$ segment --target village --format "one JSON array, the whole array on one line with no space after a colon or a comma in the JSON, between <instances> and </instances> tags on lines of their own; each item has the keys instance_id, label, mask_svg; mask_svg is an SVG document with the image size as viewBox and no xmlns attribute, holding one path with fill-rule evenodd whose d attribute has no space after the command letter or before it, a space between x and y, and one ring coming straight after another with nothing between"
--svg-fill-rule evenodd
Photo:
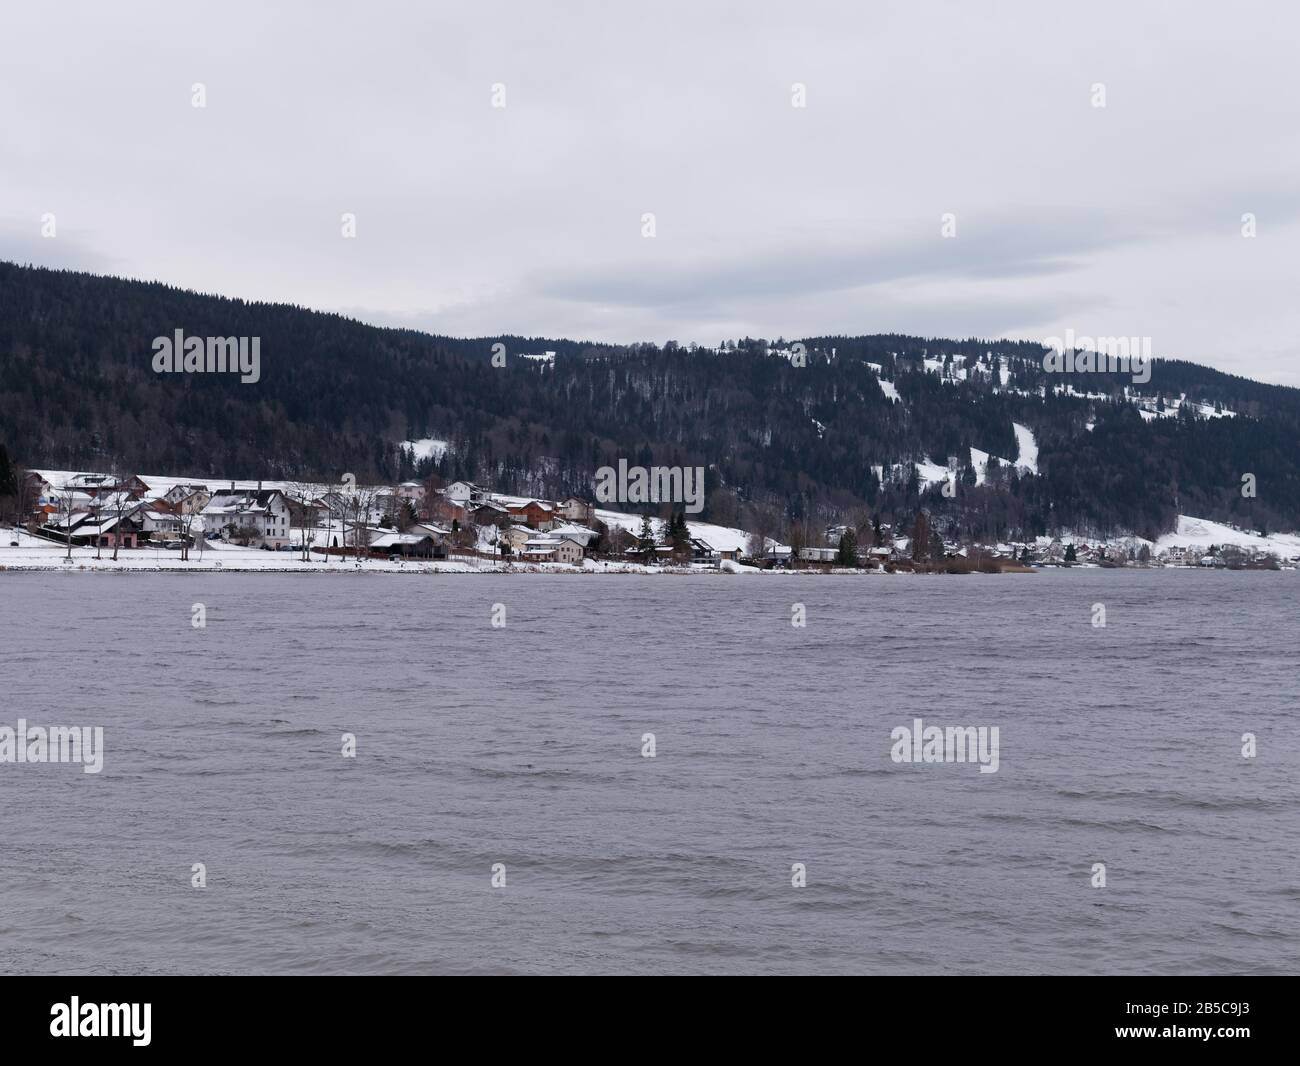
<instances>
[{"instance_id":1,"label":"village","mask_svg":"<svg viewBox=\"0 0 1300 1066\"><path fill-rule=\"evenodd\" d=\"M52 471L28 471L22 485L25 533L55 546L93 548L98 552L160 547L187 560L208 550L231 546L297 554L301 559L406 561L471 560L505 564L581 566L586 559L599 558L650 563L716 566L743 556L735 535L717 547L698 537L672 538L599 520L594 503L573 495L559 501L497 495L463 480L433 489L427 482L407 481L395 486L321 485L229 481L215 485L196 481L82 473L63 476Z\"/></svg>"},{"instance_id":2,"label":"village","mask_svg":"<svg viewBox=\"0 0 1300 1066\"><path fill-rule=\"evenodd\" d=\"M296 562L418 564L460 569L712 570L719 571L1027 572L1041 567L1192 567L1208 569L1274 569L1300 566L1300 537L1280 534L1269 537L1182 517L1179 529L1155 542L1129 537L1110 540L1045 536L1026 542L988 544L958 543L930 530L923 511L910 528L896 530L880 522L786 531L789 543L737 529L693 521L665 506L665 518L606 510L578 494L552 500L503 495L469 482L406 481L393 486L325 485L289 482L212 482L164 477L30 470L21 479L20 520L0 542L12 548L62 549L62 558L126 559L147 549L156 565L169 558L186 565L205 558L236 564L254 551L274 553L286 570Z\"/></svg>"}]
</instances>

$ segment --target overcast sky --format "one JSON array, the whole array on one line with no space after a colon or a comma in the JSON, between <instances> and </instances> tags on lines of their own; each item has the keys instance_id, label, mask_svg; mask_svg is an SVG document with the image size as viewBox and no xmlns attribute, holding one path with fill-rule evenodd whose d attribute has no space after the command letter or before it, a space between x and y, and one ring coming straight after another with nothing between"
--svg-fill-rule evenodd
<instances>
[{"instance_id":1,"label":"overcast sky","mask_svg":"<svg viewBox=\"0 0 1300 1066\"><path fill-rule=\"evenodd\" d=\"M1300 386L1300 65L1295 58L1300 12L1280 3L808 3L547 3L128 3L3 4L0 22L0 258L167 281L204 291L298 304L455 335L514 333L630 342L888 332L949 336L1149 335L1154 353ZM341 237L342 213L356 214L356 239ZM1242 215L1256 215L1258 237L1242 237ZM956 238L941 237L943 214L956 215ZM792 107L793 84L806 85L806 108ZM41 237L44 214L55 214L57 237ZM193 84L203 83L207 107L192 107ZM655 214L655 237L642 236L644 213ZM505 85L505 108L491 106L495 84ZM1105 108L1093 107L1095 83L1105 85Z\"/></svg>"}]
</instances>

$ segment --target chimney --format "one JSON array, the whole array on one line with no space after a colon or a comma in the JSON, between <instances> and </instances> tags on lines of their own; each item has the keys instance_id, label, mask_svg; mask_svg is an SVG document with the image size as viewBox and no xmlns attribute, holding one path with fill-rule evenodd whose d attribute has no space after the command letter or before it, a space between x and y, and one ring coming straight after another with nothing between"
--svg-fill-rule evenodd
<instances>
[{"instance_id":1,"label":"chimney","mask_svg":"<svg viewBox=\"0 0 1300 1066\"><path fill-rule=\"evenodd\" d=\"M261 479L258 479L257 490L259 493L263 491L263 484Z\"/></svg>"}]
</instances>

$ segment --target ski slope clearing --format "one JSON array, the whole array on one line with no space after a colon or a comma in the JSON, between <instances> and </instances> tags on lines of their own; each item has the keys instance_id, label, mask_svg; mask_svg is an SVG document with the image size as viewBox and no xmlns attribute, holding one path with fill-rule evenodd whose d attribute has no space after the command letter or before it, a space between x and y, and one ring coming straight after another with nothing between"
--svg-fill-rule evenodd
<instances>
[{"instance_id":1,"label":"ski slope clearing","mask_svg":"<svg viewBox=\"0 0 1300 1066\"><path fill-rule=\"evenodd\" d=\"M1018 453L1016 463L1017 469L1036 475L1038 474L1038 447L1033 433L1028 427L1018 423L1013 423L1013 430L1017 439Z\"/></svg>"}]
</instances>

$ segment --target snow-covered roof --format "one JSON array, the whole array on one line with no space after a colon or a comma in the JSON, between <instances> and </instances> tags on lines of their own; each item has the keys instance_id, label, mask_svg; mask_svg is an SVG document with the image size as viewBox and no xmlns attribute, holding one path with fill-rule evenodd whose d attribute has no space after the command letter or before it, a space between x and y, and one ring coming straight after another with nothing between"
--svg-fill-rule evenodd
<instances>
[{"instance_id":1,"label":"snow-covered roof","mask_svg":"<svg viewBox=\"0 0 1300 1066\"><path fill-rule=\"evenodd\" d=\"M117 517L114 517L98 523L89 522L75 528L72 535L77 536L87 535L94 536L101 535L110 531L117 525L119 520Z\"/></svg>"},{"instance_id":2,"label":"snow-covered roof","mask_svg":"<svg viewBox=\"0 0 1300 1066\"><path fill-rule=\"evenodd\" d=\"M386 533L370 541L370 546L374 548L382 548L400 545L416 545L432 539L429 534L397 533Z\"/></svg>"},{"instance_id":3,"label":"snow-covered roof","mask_svg":"<svg viewBox=\"0 0 1300 1066\"><path fill-rule=\"evenodd\" d=\"M552 537L567 539L578 542L584 547L597 537L596 531L584 526L570 523L551 527L550 533Z\"/></svg>"}]
</instances>

